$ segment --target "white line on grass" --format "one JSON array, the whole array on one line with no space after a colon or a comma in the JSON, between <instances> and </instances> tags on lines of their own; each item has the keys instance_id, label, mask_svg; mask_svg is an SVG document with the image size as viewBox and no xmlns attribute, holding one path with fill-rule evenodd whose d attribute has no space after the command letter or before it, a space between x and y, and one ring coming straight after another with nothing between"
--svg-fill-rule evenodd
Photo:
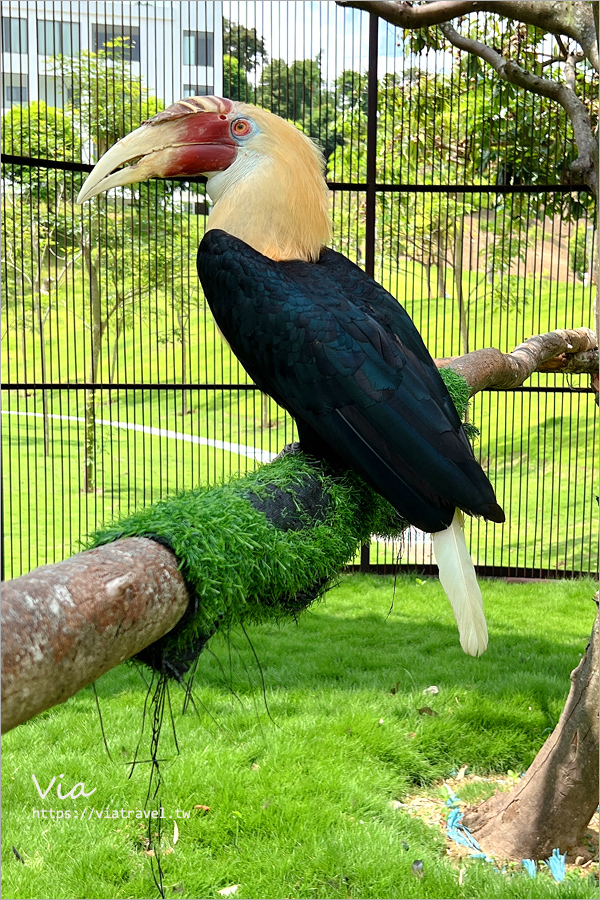
<instances>
[{"instance_id":1,"label":"white line on grass","mask_svg":"<svg viewBox=\"0 0 600 900\"><path fill-rule=\"evenodd\" d=\"M150 435L174 439L199 445L212 447L240 455L264 463L269 462L277 455L268 451L244 445L211 439L170 430L130 423L100 419L96 419L97 425L139 432ZM29 417L43 418L43 413L11 410L1 410L2 414ZM54 414L48 414L48 419L53 419L85 423L84 417L69 416Z\"/></svg>"}]
</instances>

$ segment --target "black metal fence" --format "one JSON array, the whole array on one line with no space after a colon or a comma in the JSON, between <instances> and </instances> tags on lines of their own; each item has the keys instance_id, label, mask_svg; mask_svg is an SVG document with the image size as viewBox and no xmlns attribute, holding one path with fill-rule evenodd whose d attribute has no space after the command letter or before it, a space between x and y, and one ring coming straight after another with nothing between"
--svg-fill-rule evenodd
<instances>
[{"instance_id":1,"label":"black metal fence","mask_svg":"<svg viewBox=\"0 0 600 900\"><path fill-rule=\"evenodd\" d=\"M216 331L195 275L195 249L205 226L207 203L201 183L152 183L77 207L73 198L97 154L165 104L185 95L213 92L257 103L294 120L321 144L327 157L336 247L359 262L405 304L434 356L450 356L489 345L508 351L533 333L592 324L594 213L587 189L570 181L568 164L575 151L567 119L549 100L504 88L483 68L444 47L421 46L373 16L326 3L125 3L3 2L3 353L4 357L3 460L3 555L6 578L68 556L98 523L180 488L217 482L266 461L294 437L294 422L253 386ZM471 522L471 552L483 571L494 574L559 576L596 571L595 409L587 378L539 374L518 392L487 392L474 399L470 416L481 432L477 450L508 516L504 527ZM401 547L375 539L361 563L430 566L429 537L411 530ZM493 40L511 40L509 27ZM598 87L589 75L589 96Z\"/></svg>"}]
</instances>

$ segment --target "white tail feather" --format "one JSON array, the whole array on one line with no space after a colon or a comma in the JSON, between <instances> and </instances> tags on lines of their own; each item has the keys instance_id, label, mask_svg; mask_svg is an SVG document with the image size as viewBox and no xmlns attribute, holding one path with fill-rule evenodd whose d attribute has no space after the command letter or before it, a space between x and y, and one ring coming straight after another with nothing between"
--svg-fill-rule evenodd
<instances>
[{"instance_id":1,"label":"white tail feather","mask_svg":"<svg viewBox=\"0 0 600 900\"><path fill-rule=\"evenodd\" d=\"M446 530L432 534L434 551L439 571L440 582L451 604L458 627L461 645L466 654L478 656L485 651L488 641L488 636L481 593L477 580L472 560L467 548L463 528L464 517L457 507L451 524Z\"/></svg>"}]
</instances>

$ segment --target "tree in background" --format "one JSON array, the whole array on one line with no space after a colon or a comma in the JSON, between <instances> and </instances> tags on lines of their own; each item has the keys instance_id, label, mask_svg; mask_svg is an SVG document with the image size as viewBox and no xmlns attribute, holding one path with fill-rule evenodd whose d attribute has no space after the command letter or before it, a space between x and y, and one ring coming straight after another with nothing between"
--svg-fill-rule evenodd
<instances>
[{"instance_id":1,"label":"tree in background","mask_svg":"<svg viewBox=\"0 0 600 900\"><path fill-rule=\"evenodd\" d=\"M236 57L228 55L223 55L223 90L224 96L232 100L253 103L255 99L255 90L248 78L248 74L240 65Z\"/></svg>"},{"instance_id":2,"label":"tree in background","mask_svg":"<svg viewBox=\"0 0 600 900\"><path fill-rule=\"evenodd\" d=\"M263 37L258 36L256 28L249 28L224 18L223 23L223 95L233 100L253 103L255 99L255 90L248 77L258 66L267 62L268 58Z\"/></svg>"},{"instance_id":3,"label":"tree in background","mask_svg":"<svg viewBox=\"0 0 600 900\"><path fill-rule=\"evenodd\" d=\"M256 94L256 102L261 106L280 116L293 122L318 143L327 157L332 153L338 142L336 134L336 125L337 113L334 94L329 89L322 74L322 53L318 53L314 60L295 60L288 65L283 59L273 60L263 68Z\"/></svg>"},{"instance_id":4,"label":"tree in background","mask_svg":"<svg viewBox=\"0 0 600 900\"><path fill-rule=\"evenodd\" d=\"M69 218L69 203L83 181L81 176L30 166L2 165L2 172L7 188L3 191L2 216L1 259L5 274L3 295L7 310L20 334L21 356L21 378L25 384L30 376L27 361L27 332L37 332L40 364L39 379L45 383L48 379L45 326L52 307L56 304L56 293L67 273L78 257ZM2 153L43 159L71 160L80 158L81 143L70 117L39 100L24 106L14 106L2 119ZM48 457L50 450L47 391L43 390L44 455Z\"/></svg>"},{"instance_id":5,"label":"tree in background","mask_svg":"<svg viewBox=\"0 0 600 900\"><path fill-rule=\"evenodd\" d=\"M579 153L566 109L548 99L525 97L515 84L498 82L497 74L474 56L454 50L453 67L431 75L431 68L419 55L425 50L437 52L447 49L444 35L436 28L398 33L406 55L415 54L415 65L401 76L386 74L378 86L377 180L400 184L448 185L448 193L389 193L378 198L382 245L395 248L397 257L410 258L424 267L429 296L455 297L463 352L469 351L469 305L474 295L479 302L517 307L529 301L529 288L525 280L511 274L524 265L529 234L542 216L558 216L574 221L590 211L594 198L590 193L544 193L452 194L452 184L551 184L569 177ZM366 180L366 124L351 85L359 85L359 73L344 73L340 86L343 142L329 162L335 180ZM512 47L522 60L533 61L549 45L543 32L522 23L504 22L490 16L485 22L485 35L494 46ZM468 294L463 284L463 264L472 231L489 233L481 253L481 274ZM339 236L346 251L359 258L364 237L364 209L360 205L360 195L354 195L354 210L359 226ZM590 67L580 73L581 92L588 97L593 120L597 111L592 100L593 74ZM556 62L542 58L540 66ZM432 283L432 268L436 274L436 287ZM471 25L473 35L481 23Z\"/></svg>"},{"instance_id":6,"label":"tree in background","mask_svg":"<svg viewBox=\"0 0 600 900\"><path fill-rule=\"evenodd\" d=\"M82 51L73 57L58 55L47 61L47 70L71 85L72 99L68 106L69 113L79 132L94 143L94 158L98 159L118 140L164 108L164 103L152 95L144 85L141 77L132 73L129 48L130 39L120 37L108 42L98 51Z\"/></svg>"},{"instance_id":7,"label":"tree in background","mask_svg":"<svg viewBox=\"0 0 600 900\"><path fill-rule=\"evenodd\" d=\"M256 28L250 28L223 18L223 54L236 60L241 70L247 73L254 71L258 66L268 61L268 57L263 38L258 36Z\"/></svg>"},{"instance_id":8,"label":"tree in background","mask_svg":"<svg viewBox=\"0 0 600 900\"><path fill-rule=\"evenodd\" d=\"M86 380L91 385L101 380L112 381L119 369L119 345L127 328L149 316L149 299L158 290L174 296L173 286L181 267L189 265L182 255L186 242L186 218L180 215L173 196L174 182L155 182L108 198L102 197L82 209L73 203L84 176L23 166L13 168L10 178L16 187L10 200L5 199L4 259L21 270L11 282L16 292L33 297L33 314L23 319L24 302L20 302L22 342L29 327L43 329L50 296L56 299L56 287L70 266L82 266L86 276L83 321L89 335ZM133 74L121 38L96 53L85 51L74 57L55 56L47 66L72 86L74 100L64 112L36 104L14 110L3 120L3 152L35 157L80 161L86 140L96 159L116 141L165 106L148 92L140 77ZM96 447L96 391L92 386L86 392L83 491L95 491ZM181 346L181 378L187 380L185 316L178 316L177 338ZM40 340L41 380L47 380L44 340ZM165 242L169 242L169 253L165 253Z\"/></svg>"},{"instance_id":9,"label":"tree in background","mask_svg":"<svg viewBox=\"0 0 600 900\"><path fill-rule=\"evenodd\" d=\"M131 192L133 202L125 202L125 197L99 199L85 210L73 210L78 226L77 238L87 277L89 307L87 321L90 336L87 381L91 385L98 381L102 346L111 321L115 320L113 355L115 360L118 341L128 321L128 305L138 304L163 278L162 255L152 249L152 228L162 220L163 205L157 195L151 209L146 199L151 195L145 190ZM74 101L68 106L70 114L80 133L93 143L95 157L100 158L114 143L165 107L162 102L150 94L139 75L133 75L127 46L129 39L118 37L96 52L86 50L72 57L58 55L49 62L49 69L71 84ZM96 446L96 392L91 386L86 393L83 489L87 494L95 490ZM169 185L162 185L155 189L164 196L169 193Z\"/></svg>"}]
</instances>

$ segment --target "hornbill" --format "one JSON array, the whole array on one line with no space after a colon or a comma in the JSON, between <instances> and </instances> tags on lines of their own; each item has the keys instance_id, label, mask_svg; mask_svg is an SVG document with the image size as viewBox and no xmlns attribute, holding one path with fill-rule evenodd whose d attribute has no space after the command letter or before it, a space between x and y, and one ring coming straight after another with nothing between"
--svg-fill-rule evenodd
<instances>
[{"instance_id":1,"label":"hornbill","mask_svg":"<svg viewBox=\"0 0 600 900\"><path fill-rule=\"evenodd\" d=\"M331 225L323 157L315 144L294 125L262 109L211 95L177 101L116 143L98 162L78 194L80 203L108 189L158 177L205 176L213 205L197 256L199 278L219 329L256 385L290 413L297 423L300 447L308 453L354 469L410 523L432 534L440 579L453 606L464 652L479 656L488 643L481 596L462 530L462 510L500 523L505 519L488 479L477 462L443 380L412 321L398 301L346 257L330 249Z\"/></svg>"}]
</instances>

